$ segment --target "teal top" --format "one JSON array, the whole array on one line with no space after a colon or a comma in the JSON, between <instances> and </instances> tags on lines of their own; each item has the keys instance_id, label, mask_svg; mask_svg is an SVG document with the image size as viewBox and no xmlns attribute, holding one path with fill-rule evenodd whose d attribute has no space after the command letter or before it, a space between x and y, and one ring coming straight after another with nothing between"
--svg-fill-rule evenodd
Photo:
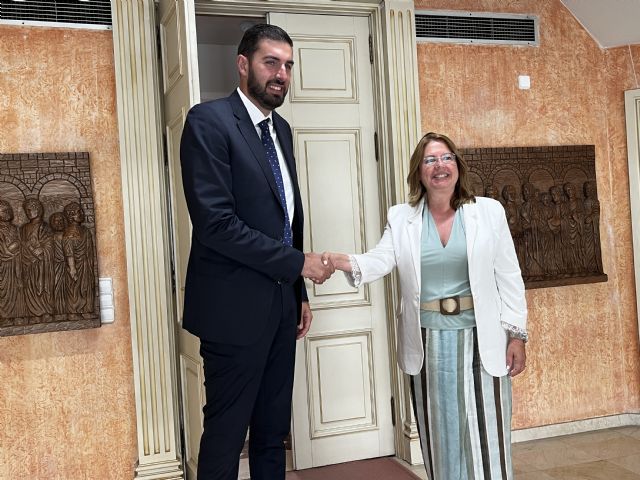
<instances>
[{"instance_id":1,"label":"teal top","mask_svg":"<svg viewBox=\"0 0 640 480\"><path fill-rule=\"evenodd\" d=\"M455 214L451 234L446 246L442 245L435 222L425 203L421 241L421 303L457 295L462 296L470 296L471 292L469 279L466 240L462 208L458 208ZM475 320L474 309L463 311L456 315L443 315L439 312L420 310L421 327L442 330L454 330L468 328L475 326Z\"/></svg>"}]
</instances>

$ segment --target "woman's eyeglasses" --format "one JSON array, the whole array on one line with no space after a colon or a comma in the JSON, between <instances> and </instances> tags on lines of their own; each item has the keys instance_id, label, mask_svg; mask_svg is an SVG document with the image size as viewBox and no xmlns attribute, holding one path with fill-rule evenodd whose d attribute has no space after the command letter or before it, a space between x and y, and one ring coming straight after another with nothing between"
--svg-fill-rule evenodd
<instances>
[{"instance_id":1,"label":"woman's eyeglasses","mask_svg":"<svg viewBox=\"0 0 640 480\"><path fill-rule=\"evenodd\" d=\"M424 164L429 166L434 165L439 160L444 164L449 164L455 162L456 156L454 153L445 153L439 157L435 156L428 156L424 157L423 162Z\"/></svg>"}]
</instances>

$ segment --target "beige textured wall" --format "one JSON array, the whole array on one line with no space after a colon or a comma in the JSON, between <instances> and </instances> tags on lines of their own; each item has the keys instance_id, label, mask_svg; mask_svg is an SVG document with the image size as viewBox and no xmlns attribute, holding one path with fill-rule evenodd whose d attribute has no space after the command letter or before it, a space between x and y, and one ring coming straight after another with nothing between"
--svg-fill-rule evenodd
<instances>
[{"instance_id":1,"label":"beige textured wall","mask_svg":"<svg viewBox=\"0 0 640 480\"><path fill-rule=\"evenodd\" d=\"M640 83L640 45L631 45L629 48L629 55L631 56L635 71L635 79L636 86Z\"/></svg>"},{"instance_id":2,"label":"beige textured wall","mask_svg":"<svg viewBox=\"0 0 640 480\"><path fill-rule=\"evenodd\" d=\"M461 147L478 147L595 144L597 184L601 207L600 223L604 271L609 275L609 282L528 291L530 343L528 347L528 370L514 381L514 428L523 428L622 413L640 411L640 369L630 215L624 107L624 89L639 88L640 46L602 50L558 0L460 0L454 7L460 10L535 14L540 18L540 47L489 46L424 43L418 44L418 56L423 130L445 132ZM451 2L446 0L417 0L416 9L452 9ZM531 76L531 90L519 90L516 83L519 73Z\"/></svg>"},{"instance_id":3,"label":"beige textured wall","mask_svg":"<svg viewBox=\"0 0 640 480\"><path fill-rule=\"evenodd\" d=\"M107 31L7 26L0 27L0 153L84 151L90 152L96 210L99 275L113 278L116 323L95 329L0 338L0 479L131 479L137 456L132 362L125 257L123 213L119 159L112 33Z\"/></svg>"}]
</instances>

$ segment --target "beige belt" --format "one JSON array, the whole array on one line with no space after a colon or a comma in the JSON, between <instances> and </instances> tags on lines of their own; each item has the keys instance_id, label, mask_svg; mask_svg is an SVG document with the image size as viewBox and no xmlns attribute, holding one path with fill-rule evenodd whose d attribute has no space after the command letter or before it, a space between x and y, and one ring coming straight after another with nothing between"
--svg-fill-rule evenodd
<instances>
[{"instance_id":1,"label":"beige belt","mask_svg":"<svg viewBox=\"0 0 640 480\"><path fill-rule=\"evenodd\" d=\"M463 311L473 309L473 300L472 296L455 296L422 303L420 305L421 310L440 312L443 315L456 315Z\"/></svg>"}]
</instances>

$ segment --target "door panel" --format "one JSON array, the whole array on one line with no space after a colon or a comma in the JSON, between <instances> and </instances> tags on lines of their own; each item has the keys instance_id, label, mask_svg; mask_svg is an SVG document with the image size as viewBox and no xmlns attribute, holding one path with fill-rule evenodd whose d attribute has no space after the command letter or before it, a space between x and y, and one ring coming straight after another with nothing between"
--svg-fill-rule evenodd
<instances>
[{"instance_id":1,"label":"door panel","mask_svg":"<svg viewBox=\"0 0 640 480\"><path fill-rule=\"evenodd\" d=\"M306 202L305 214L309 219L305 233L308 237L310 246L332 245L335 251L344 252L353 252L362 251L362 247L365 243L362 213L364 211L360 189L362 181L361 160L359 153L361 149L361 133L359 129L342 129L308 130L296 128L296 149L298 153L298 172L301 188L301 193ZM309 284L316 308L320 306L326 307L362 304L368 302L368 286L358 289L347 286L341 275L335 275L321 285ZM333 225L327 230L326 225Z\"/></svg>"},{"instance_id":2,"label":"door panel","mask_svg":"<svg viewBox=\"0 0 640 480\"><path fill-rule=\"evenodd\" d=\"M319 438L339 434L375 429L376 425L375 396L374 378L371 361L373 357L370 331L327 335L314 335L307 344L307 374L310 381L308 388L310 395L311 438ZM353 382L354 378L364 380Z\"/></svg>"},{"instance_id":3,"label":"door panel","mask_svg":"<svg viewBox=\"0 0 640 480\"><path fill-rule=\"evenodd\" d=\"M290 101L294 103L303 102L318 102L327 101L331 103L343 102L352 103L358 103L357 90L358 86L354 38L347 37L339 38L325 35L321 36L306 35L302 36L296 36L295 47L297 51L297 64L293 73L294 77L290 94Z\"/></svg>"},{"instance_id":4,"label":"door panel","mask_svg":"<svg viewBox=\"0 0 640 480\"><path fill-rule=\"evenodd\" d=\"M164 111L167 154L167 173L169 183L171 230L173 253L172 260L175 278L175 318L181 323L185 280L191 237L191 226L182 187L179 149L183 126L189 108L199 101L199 85L197 65L197 43L195 35L195 16L193 0L160 0L158 7L159 27L161 44ZM178 327L180 381L181 385L185 450L185 469L189 479L195 479L200 436L202 431L203 373L198 339L182 329Z\"/></svg>"},{"instance_id":5,"label":"door panel","mask_svg":"<svg viewBox=\"0 0 640 480\"><path fill-rule=\"evenodd\" d=\"M285 14L268 15L270 22L283 27L293 39L295 67L288 100L278 111L289 120L293 128L298 174L305 211L305 251L362 252L378 241L381 232L377 172L374 144L374 109L372 97L372 75L368 52L369 24L367 17ZM295 467L300 469L359 459L394 454L394 447L390 403L391 396L385 303L383 281L354 289L339 272L322 285L306 284L315 318L307 338L298 343L294 392L293 431Z\"/></svg>"}]
</instances>

